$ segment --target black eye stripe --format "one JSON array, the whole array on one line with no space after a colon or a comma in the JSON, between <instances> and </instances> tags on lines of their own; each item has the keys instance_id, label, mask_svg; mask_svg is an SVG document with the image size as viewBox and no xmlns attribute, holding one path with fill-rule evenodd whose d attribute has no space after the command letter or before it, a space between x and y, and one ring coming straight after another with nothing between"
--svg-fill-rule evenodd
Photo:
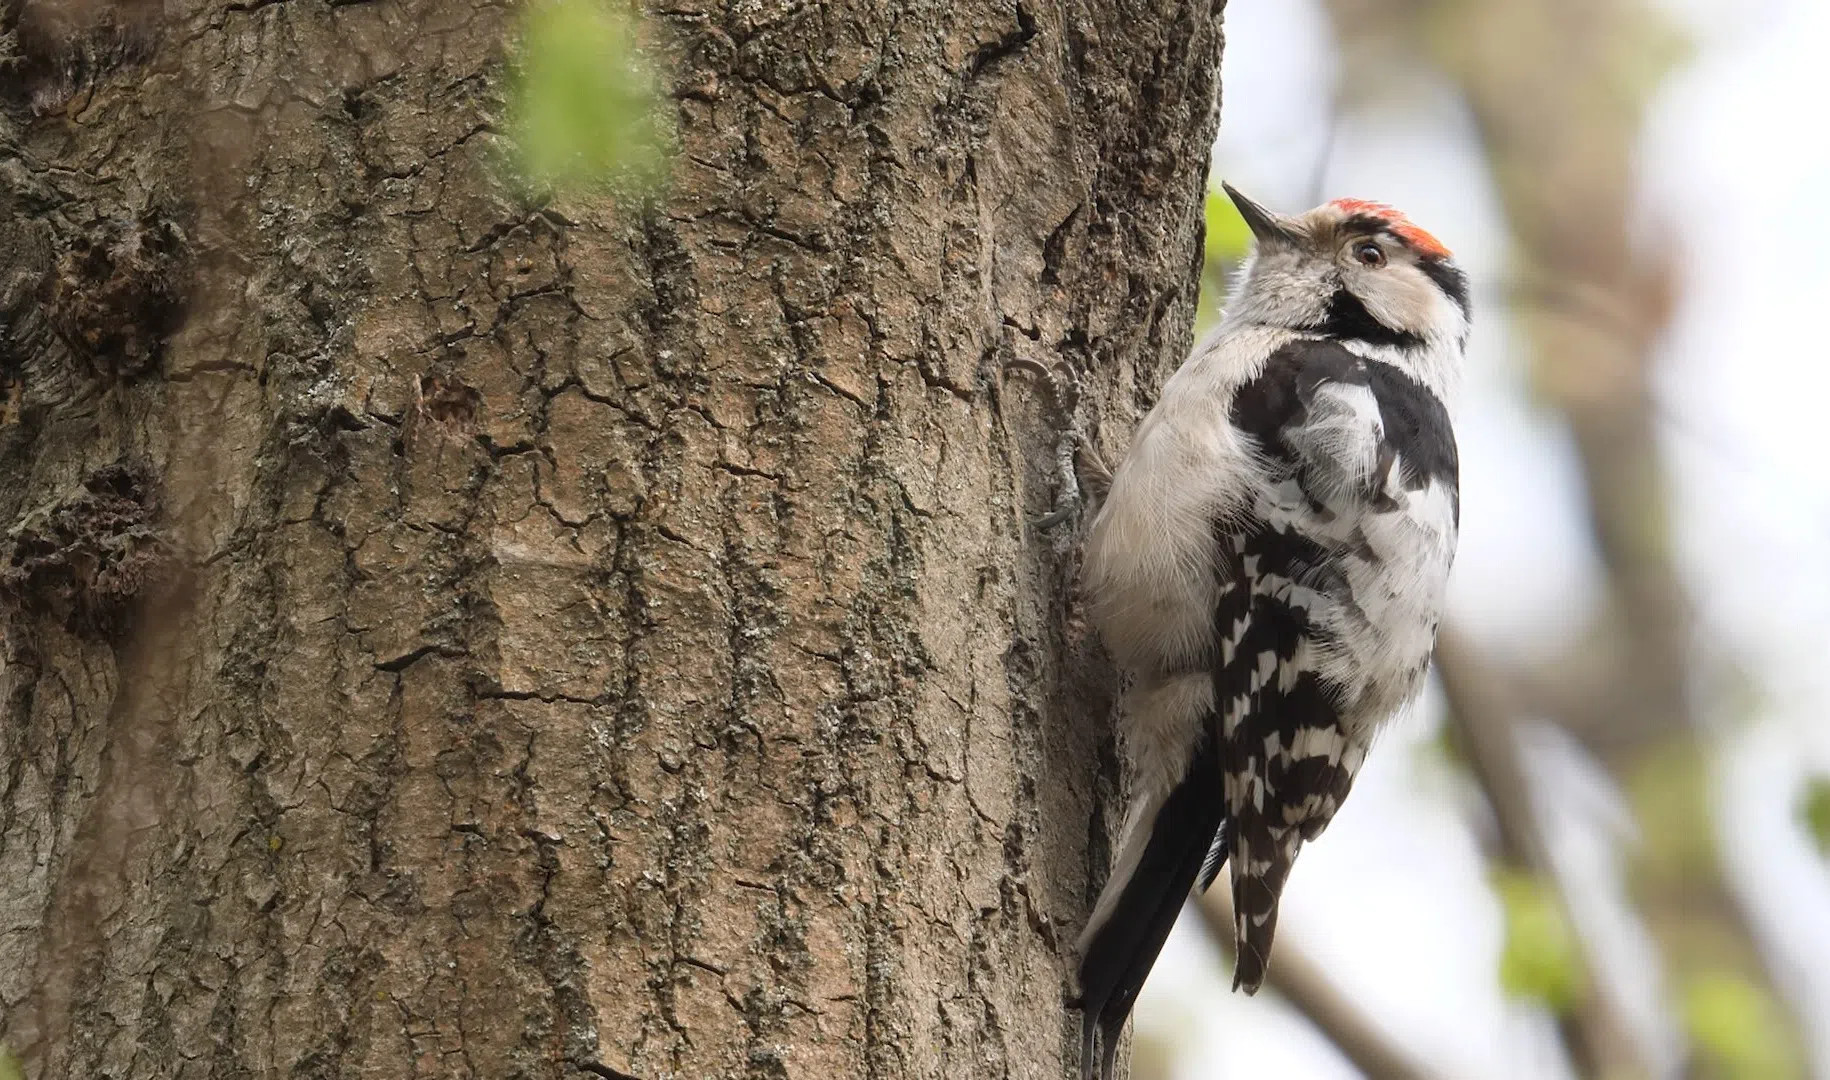
<instances>
[{"instance_id":1,"label":"black eye stripe","mask_svg":"<svg viewBox=\"0 0 1830 1080\"><path fill-rule=\"evenodd\" d=\"M1443 259L1426 257L1418 260L1419 269L1463 312L1464 317L1468 314L1470 306L1469 283L1466 274L1452 264Z\"/></svg>"},{"instance_id":2,"label":"black eye stripe","mask_svg":"<svg viewBox=\"0 0 1830 1080\"><path fill-rule=\"evenodd\" d=\"M1417 253L1416 247L1402 235L1392 229L1389 222L1371 215L1359 214L1342 221L1341 229L1348 235L1357 239L1373 239L1388 247L1400 247ZM1434 257L1418 252L1420 258L1426 259Z\"/></svg>"}]
</instances>

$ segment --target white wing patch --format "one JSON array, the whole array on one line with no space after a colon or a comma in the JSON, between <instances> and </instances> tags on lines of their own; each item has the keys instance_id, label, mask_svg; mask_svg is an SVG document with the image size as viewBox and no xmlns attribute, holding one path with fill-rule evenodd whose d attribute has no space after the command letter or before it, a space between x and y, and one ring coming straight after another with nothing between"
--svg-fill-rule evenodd
<instances>
[{"instance_id":1,"label":"white wing patch","mask_svg":"<svg viewBox=\"0 0 1830 1080\"><path fill-rule=\"evenodd\" d=\"M1331 382L1315 387L1303 424L1285 429L1284 442L1307 468L1308 491L1297 490L1309 498L1318 498L1330 509L1339 511L1343 502L1361 497L1372 486L1385 446L1385 428L1380 406L1370 386L1360 384Z\"/></svg>"}]
</instances>

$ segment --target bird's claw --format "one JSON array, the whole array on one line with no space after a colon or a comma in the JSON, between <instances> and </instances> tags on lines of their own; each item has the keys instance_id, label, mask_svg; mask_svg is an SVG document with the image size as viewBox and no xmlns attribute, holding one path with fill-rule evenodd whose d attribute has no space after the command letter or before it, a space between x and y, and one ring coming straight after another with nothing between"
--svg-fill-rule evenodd
<instances>
[{"instance_id":1,"label":"bird's claw","mask_svg":"<svg viewBox=\"0 0 1830 1080\"><path fill-rule=\"evenodd\" d=\"M1047 388L1051 407L1056 416L1059 433L1055 454L1058 483L1052 511L1031 520L1031 526L1044 532L1077 519L1088 504L1087 489L1092 487L1094 498L1102 497L1109 486L1110 472L1080 427L1077 414L1082 394L1079 377L1070 365L1064 363L1051 367L1027 358L1013 358L1004 365L1006 371L1019 370L1036 375Z\"/></svg>"}]
</instances>

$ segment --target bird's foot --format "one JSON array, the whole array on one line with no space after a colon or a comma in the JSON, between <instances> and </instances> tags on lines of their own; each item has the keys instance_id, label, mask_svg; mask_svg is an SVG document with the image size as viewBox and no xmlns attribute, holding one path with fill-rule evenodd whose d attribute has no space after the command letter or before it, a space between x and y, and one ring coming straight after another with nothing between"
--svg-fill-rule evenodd
<instances>
[{"instance_id":1,"label":"bird's foot","mask_svg":"<svg viewBox=\"0 0 1830 1080\"><path fill-rule=\"evenodd\" d=\"M1056 448L1057 486L1053 510L1031 521L1037 529L1047 530L1075 520L1088 508L1103 498L1110 485L1111 475L1090 439L1075 427L1060 433Z\"/></svg>"},{"instance_id":2,"label":"bird's foot","mask_svg":"<svg viewBox=\"0 0 1830 1080\"><path fill-rule=\"evenodd\" d=\"M1079 376L1065 363L1050 367L1026 358L1018 358L1005 363L1005 371L1019 370L1033 374L1047 387L1050 406L1058 429L1055 457L1058 482L1051 512L1032 519L1032 526L1045 531L1076 520L1090 504L1102 498L1110 487L1111 473L1089 438L1082 430L1078 417L1081 389Z\"/></svg>"}]
</instances>

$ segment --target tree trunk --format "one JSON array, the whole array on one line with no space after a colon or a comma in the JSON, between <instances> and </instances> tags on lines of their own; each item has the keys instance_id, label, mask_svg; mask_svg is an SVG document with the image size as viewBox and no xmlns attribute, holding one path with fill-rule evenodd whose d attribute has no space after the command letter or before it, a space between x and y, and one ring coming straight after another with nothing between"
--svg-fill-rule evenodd
<instances>
[{"instance_id":1,"label":"tree trunk","mask_svg":"<svg viewBox=\"0 0 1830 1080\"><path fill-rule=\"evenodd\" d=\"M1052 496L1054 443L1040 389L1000 372L1008 359L1067 364L1084 377L1080 416L1122 429L1188 341L1201 254L1200 194L1216 119L1220 2L1085 0L1041 8L990 0L662 5L650 17L681 139L671 189L642 206L577 196L535 205L495 178L514 8L436 0L15 0L7 14L0 161L0 624L0 755L0 1037L37 1077L1057 1077L1076 1063L1068 952L1102 872L1113 782L1109 671L1071 617L1072 561L1025 524Z\"/></svg>"}]
</instances>

